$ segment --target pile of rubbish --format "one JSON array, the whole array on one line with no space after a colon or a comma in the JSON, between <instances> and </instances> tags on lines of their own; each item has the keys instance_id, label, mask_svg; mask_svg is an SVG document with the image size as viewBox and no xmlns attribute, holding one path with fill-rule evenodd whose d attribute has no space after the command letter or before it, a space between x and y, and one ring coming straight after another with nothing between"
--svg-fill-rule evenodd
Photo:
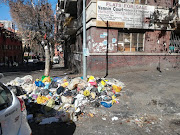
<instances>
[{"instance_id":1,"label":"pile of rubbish","mask_svg":"<svg viewBox=\"0 0 180 135\"><path fill-rule=\"evenodd\" d=\"M28 118L32 120L36 120L40 124L44 124L59 121L66 122L70 120L74 121L78 121L78 116L83 112L87 105L95 108L100 107L110 108L114 104L119 103L117 97L120 96L120 91L123 89L124 85L123 83L115 79L100 78L92 76L87 76L87 80L83 79L83 77L69 78L68 76L62 77L57 77L53 78L49 76L43 76L33 81L33 76L28 75L21 78L17 77L6 84L16 95L24 99L26 103L28 114L29 112ZM49 117L47 116L52 116L52 112L54 117ZM36 113L32 112L33 108ZM45 116L46 114L46 117L42 117Z\"/></svg>"}]
</instances>

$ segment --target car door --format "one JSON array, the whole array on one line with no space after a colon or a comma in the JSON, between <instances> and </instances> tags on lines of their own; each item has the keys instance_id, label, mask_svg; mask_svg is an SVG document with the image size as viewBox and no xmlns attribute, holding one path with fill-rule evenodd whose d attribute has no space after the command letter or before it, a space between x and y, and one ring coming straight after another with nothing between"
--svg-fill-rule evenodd
<instances>
[{"instance_id":1,"label":"car door","mask_svg":"<svg viewBox=\"0 0 180 135\"><path fill-rule=\"evenodd\" d=\"M16 96L5 86L1 83L0 84L0 135L17 135L18 132L21 125L21 112L20 103Z\"/></svg>"}]
</instances>

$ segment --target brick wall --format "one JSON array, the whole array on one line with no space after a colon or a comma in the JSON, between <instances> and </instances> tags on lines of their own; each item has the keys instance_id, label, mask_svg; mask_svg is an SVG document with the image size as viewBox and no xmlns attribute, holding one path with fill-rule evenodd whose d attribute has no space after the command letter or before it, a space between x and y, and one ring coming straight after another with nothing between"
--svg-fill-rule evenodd
<instances>
[{"instance_id":1,"label":"brick wall","mask_svg":"<svg viewBox=\"0 0 180 135\"><path fill-rule=\"evenodd\" d=\"M22 43L19 39L15 39L12 35L12 37L8 37L4 38L3 35L4 34L1 34L0 39L0 63L4 63L4 58L7 57L9 57L7 58L11 61L15 61L19 63L21 63L23 58L21 57L23 56ZM7 45L8 47L8 49L5 49L3 50L4 47L2 46ZM5 29L2 30L6 31Z\"/></svg>"},{"instance_id":2,"label":"brick wall","mask_svg":"<svg viewBox=\"0 0 180 135\"><path fill-rule=\"evenodd\" d=\"M107 36L104 36L103 38L103 33L107 33L108 34L109 52L117 52L117 41L114 43L112 43L112 40L113 38L117 40L118 32L118 30L116 29L109 29L107 32L107 29L92 27L88 30L87 31L87 47L89 48L89 52L92 53L102 53L106 52L107 45L103 43L105 42L103 41L107 41Z\"/></svg>"},{"instance_id":3,"label":"brick wall","mask_svg":"<svg viewBox=\"0 0 180 135\"><path fill-rule=\"evenodd\" d=\"M160 53L165 52L167 53L169 49L170 39L171 31L148 31L150 32L146 32L145 37L145 52L152 53Z\"/></svg>"},{"instance_id":4,"label":"brick wall","mask_svg":"<svg viewBox=\"0 0 180 135\"><path fill-rule=\"evenodd\" d=\"M173 0L147 0L147 4L150 5L157 6L168 7L169 8L173 6Z\"/></svg>"},{"instance_id":5,"label":"brick wall","mask_svg":"<svg viewBox=\"0 0 180 135\"><path fill-rule=\"evenodd\" d=\"M114 56L109 56L108 59L108 66L109 72L113 73L118 72L125 71L144 70L156 70L160 63L160 69L163 70L167 68L179 68L180 66L180 55L166 55L162 56L158 55L125 55L127 56L121 55L116 55ZM89 56L87 62L87 70L89 74L95 74L101 72L105 72L106 70L106 56Z\"/></svg>"},{"instance_id":6,"label":"brick wall","mask_svg":"<svg viewBox=\"0 0 180 135\"><path fill-rule=\"evenodd\" d=\"M131 52L127 53L123 52L118 52L117 49L117 40L113 45L112 40L113 38L117 39L118 35L118 29L109 29L109 61L108 60L109 68L109 72L114 72L122 70L127 70L129 71L133 70L156 69L160 60L160 66L162 69L175 67L180 65L178 64L180 61L180 55L176 54L169 54L168 51L169 51L170 37L171 31L153 31L151 30L145 31L145 38L144 47L145 51L143 52ZM89 48L90 56L87 57L87 67L89 72L94 73L98 72L98 73L102 71L105 72L106 68L106 58L105 54L106 52L107 46L103 44L103 40L107 40L107 36L101 38L101 34L106 33L107 33L107 29L101 28L91 27L91 28L87 30L87 47ZM80 35L77 39L77 40L76 44L82 46L81 41L81 39ZM80 65L79 61L73 64L78 67L80 66ZM82 66L82 62L81 60L81 64ZM78 70L80 71L79 67Z\"/></svg>"}]
</instances>

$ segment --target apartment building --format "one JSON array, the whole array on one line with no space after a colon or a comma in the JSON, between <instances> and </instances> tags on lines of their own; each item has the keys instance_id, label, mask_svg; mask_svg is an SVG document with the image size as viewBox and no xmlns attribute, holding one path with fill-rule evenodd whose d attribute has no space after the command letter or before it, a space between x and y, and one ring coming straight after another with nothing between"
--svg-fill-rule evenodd
<instances>
[{"instance_id":1,"label":"apartment building","mask_svg":"<svg viewBox=\"0 0 180 135\"><path fill-rule=\"evenodd\" d=\"M0 23L0 66L17 66L18 63L22 63L23 58L23 54L22 43L18 36L14 33L14 29L10 27L6 28L5 26L4 28L4 24Z\"/></svg>"},{"instance_id":2,"label":"apartment building","mask_svg":"<svg viewBox=\"0 0 180 135\"><path fill-rule=\"evenodd\" d=\"M106 72L112 72L140 70L155 69L161 70L171 68L175 68L179 66L180 58L180 36L179 28L180 30L179 8L180 2L177 0L126 0L103 0L105 1L97 0L86 0L86 31L87 37L86 41L87 47L87 73ZM68 62L68 67L76 68L78 72L82 71L83 34L82 23L83 0L67 0L61 1L58 2L58 9L57 11L60 23L57 26L61 34L60 38L64 40L64 50L67 54L66 58Z\"/></svg>"}]
</instances>

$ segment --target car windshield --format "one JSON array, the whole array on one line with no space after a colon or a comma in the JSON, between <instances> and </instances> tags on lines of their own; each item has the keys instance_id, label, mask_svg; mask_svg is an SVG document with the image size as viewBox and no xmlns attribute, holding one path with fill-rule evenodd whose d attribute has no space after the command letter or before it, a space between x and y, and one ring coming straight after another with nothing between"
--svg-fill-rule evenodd
<instances>
[{"instance_id":1,"label":"car windshield","mask_svg":"<svg viewBox=\"0 0 180 135\"><path fill-rule=\"evenodd\" d=\"M0 82L0 111L8 107L12 104L12 99L13 101L12 97L12 95L11 92L6 88L8 87L6 87L2 84Z\"/></svg>"}]
</instances>

